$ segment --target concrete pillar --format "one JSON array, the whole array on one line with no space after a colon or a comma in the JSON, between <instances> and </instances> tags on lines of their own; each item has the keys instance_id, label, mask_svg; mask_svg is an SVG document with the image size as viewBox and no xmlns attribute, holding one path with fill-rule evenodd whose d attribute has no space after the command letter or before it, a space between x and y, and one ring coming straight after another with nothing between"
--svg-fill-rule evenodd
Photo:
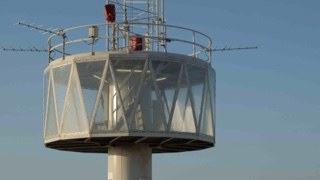
<instances>
[{"instance_id":1,"label":"concrete pillar","mask_svg":"<svg viewBox=\"0 0 320 180\"><path fill-rule=\"evenodd\" d=\"M108 152L108 180L152 180L152 151L150 147L146 145L130 145L132 146L109 147Z\"/></svg>"}]
</instances>

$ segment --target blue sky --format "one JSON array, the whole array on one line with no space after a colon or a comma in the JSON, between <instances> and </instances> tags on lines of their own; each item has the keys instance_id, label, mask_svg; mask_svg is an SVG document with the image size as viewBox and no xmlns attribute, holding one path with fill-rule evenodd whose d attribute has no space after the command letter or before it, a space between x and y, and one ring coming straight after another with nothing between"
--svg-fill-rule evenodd
<instances>
[{"instance_id":1,"label":"blue sky","mask_svg":"<svg viewBox=\"0 0 320 180\"><path fill-rule=\"evenodd\" d=\"M228 180L232 179L245 180L257 179L264 180L274 179L289 180L318 180L320 176L320 58L320 22L320 2L316 0L301 1L297 0L202 0L196 1L176 0L166 2L167 23L196 29L209 35L214 39L214 47L234 46L233 47L259 45L259 50L216 53L214 54L213 65L217 74L217 120L216 147L203 151L175 154L153 155L153 179L177 180L211 179ZM65 179L107 179L107 155L82 154L56 151L44 148L42 136L42 87L43 71L47 64L46 54L10 53L0 51L0 179L44 179L48 180ZM11 47L46 47L46 37L36 32L13 25L17 21L24 20L41 24L47 27L70 27L78 25L103 22L102 4L106 1L78 1L2 0L0 8L0 46Z\"/></svg>"}]
</instances>

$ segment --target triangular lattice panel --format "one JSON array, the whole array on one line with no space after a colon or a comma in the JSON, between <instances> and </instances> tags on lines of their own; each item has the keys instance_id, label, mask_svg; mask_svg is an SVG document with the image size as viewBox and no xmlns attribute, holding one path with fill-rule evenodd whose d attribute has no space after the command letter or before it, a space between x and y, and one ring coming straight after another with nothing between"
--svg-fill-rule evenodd
<instances>
[{"instance_id":1,"label":"triangular lattice panel","mask_svg":"<svg viewBox=\"0 0 320 180\"><path fill-rule=\"evenodd\" d=\"M55 95L57 107L58 118L59 124L61 123L63 110L64 109L65 99L69 82L71 70L71 64L63 66L54 68L53 71L53 72Z\"/></svg>"},{"instance_id":2,"label":"triangular lattice panel","mask_svg":"<svg viewBox=\"0 0 320 180\"><path fill-rule=\"evenodd\" d=\"M80 92L81 92L78 86L78 78L77 71L75 70L72 76L72 78L70 86L70 90L68 93L66 111L64 112L64 116L62 124L62 133L67 133L65 134L72 133L78 133L87 132L88 130L88 121L83 110L84 110L84 107L82 106L81 97L79 93Z\"/></svg>"},{"instance_id":3,"label":"triangular lattice panel","mask_svg":"<svg viewBox=\"0 0 320 180\"><path fill-rule=\"evenodd\" d=\"M53 89L52 82L50 79L49 84L49 91L47 112L46 121L45 136L48 137L52 137L58 135L58 129L57 124L56 111L53 93Z\"/></svg>"},{"instance_id":4,"label":"triangular lattice panel","mask_svg":"<svg viewBox=\"0 0 320 180\"><path fill-rule=\"evenodd\" d=\"M77 68L79 76L80 83L83 96L88 120L91 120L92 115L94 108L96 100L96 98L100 85L102 76L106 61L95 61L91 62L85 62L77 63Z\"/></svg>"}]
</instances>

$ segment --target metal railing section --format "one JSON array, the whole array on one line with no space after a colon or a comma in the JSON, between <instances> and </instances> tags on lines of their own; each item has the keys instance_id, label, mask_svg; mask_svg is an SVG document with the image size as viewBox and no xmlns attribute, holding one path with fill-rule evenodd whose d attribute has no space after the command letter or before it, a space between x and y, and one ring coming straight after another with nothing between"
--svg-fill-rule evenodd
<instances>
[{"instance_id":1,"label":"metal railing section","mask_svg":"<svg viewBox=\"0 0 320 180\"><path fill-rule=\"evenodd\" d=\"M152 24L142 23L103 23L101 24L96 24L86 25L65 29L61 32L64 36L61 36L54 34L48 38L49 63L54 60L60 58L65 59L66 56L87 52L95 53L93 52L104 51L124 51L122 52L137 51L166 52L182 54L195 57L205 61L211 64L212 52L212 41L210 37L205 34L195 30L187 28L171 25ZM158 34L154 35L148 34L147 28L153 25L157 25L160 30Z\"/></svg>"}]
</instances>

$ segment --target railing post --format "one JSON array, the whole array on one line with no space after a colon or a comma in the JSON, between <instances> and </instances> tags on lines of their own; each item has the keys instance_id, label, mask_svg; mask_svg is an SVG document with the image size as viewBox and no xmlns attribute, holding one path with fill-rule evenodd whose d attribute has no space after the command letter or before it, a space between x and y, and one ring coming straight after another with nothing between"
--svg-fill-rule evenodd
<instances>
[{"instance_id":1,"label":"railing post","mask_svg":"<svg viewBox=\"0 0 320 180\"><path fill-rule=\"evenodd\" d=\"M48 64L50 64L51 60L51 38L49 38L48 41Z\"/></svg>"},{"instance_id":2,"label":"railing post","mask_svg":"<svg viewBox=\"0 0 320 180\"><path fill-rule=\"evenodd\" d=\"M111 42L109 40L110 36L109 25L107 21L106 23L106 51L109 51L110 47L109 43Z\"/></svg>"},{"instance_id":3,"label":"railing post","mask_svg":"<svg viewBox=\"0 0 320 180\"><path fill-rule=\"evenodd\" d=\"M195 44L196 38L195 37L195 33L193 30L193 41L192 39L193 45L193 56L196 57L196 48Z\"/></svg>"},{"instance_id":4,"label":"railing post","mask_svg":"<svg viewBox=\"0 0 320 180\"><path fill-rule=\"evenodd\" d=\"M114 21L112 24L112 51L115 51L116 49L116 25Z\"/></svg>"},{"instance_id":5,"label":"railing post","mask_svg":"<svg viewBox=\"0 0 320 180\"><path fill-rule=\"evenodd\" d=\"M209 37L208 42L208 46L209 50L208 48L209 58L209 62L211 65L212 61L212 41Z\"/></svg>"},{"instance_id":6,"label":"railing post","mask_svg":"<svg viewBox=\"0 0 320 180\"><path fill-rule=\"evenodd\" d=\"M65 56L66 42L66 34L64 33L62 34L63 40L63 53L62 51L63 55L63 60L65 60Z\"/></svg>"},{"instance_id":7,"label":"railing post","mask_svg":"<svg viewBox=\"0 0 320 180\"><path fill-rule=\"evenodd\" d=\"M119 28L120 30L119 25L120 24L116 24L116 36L117 50L121 49L120 48L120 36L119 38L120 33L119 30L120 32Z\"/></svg>"}]
</instances>

